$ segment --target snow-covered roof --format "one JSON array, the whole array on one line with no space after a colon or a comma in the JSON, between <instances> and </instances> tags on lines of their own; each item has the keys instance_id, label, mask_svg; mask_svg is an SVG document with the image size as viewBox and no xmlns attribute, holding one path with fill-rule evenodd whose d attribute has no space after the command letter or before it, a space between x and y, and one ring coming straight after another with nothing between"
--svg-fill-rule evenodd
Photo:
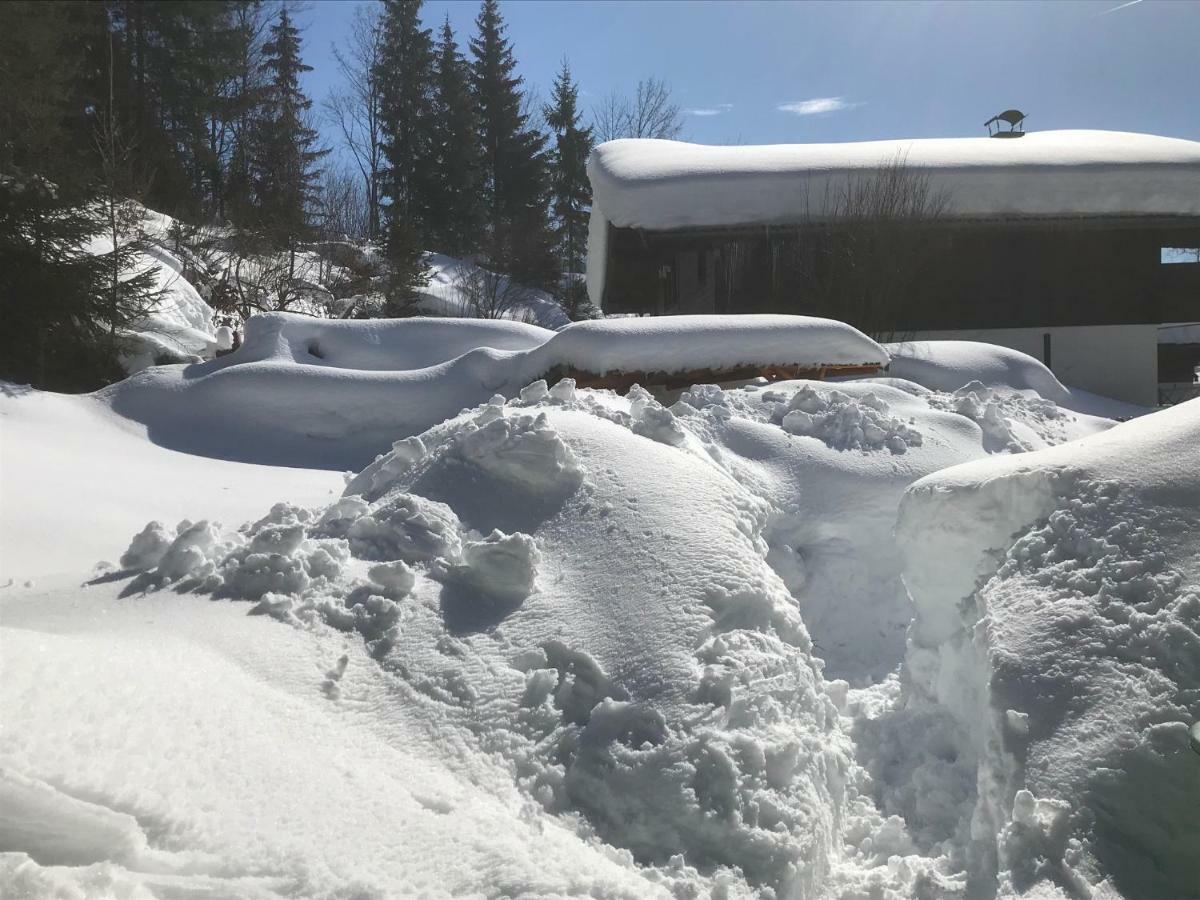
<instances>
[{"instance_id":1,"label":"snow-covered roof","mask_svg":"<svg viewBox=\"0 0 1200 900\"><path fill-rule=\"evenodd\" d=\"M795 222L821 212L821 200L851 175L865 173L899 159L930 178L931 186L946 197L946 214L961 217L1038 217L1127 215L1200 216L1200 142L1150 135L1105 131L1073 130L1028 133L1018 139L970 138L894 140L850 143L720 147L659 140L617 140L600 145L587 164L599 217L617 226L656 230Z\"/></svg>"}]
</instances>

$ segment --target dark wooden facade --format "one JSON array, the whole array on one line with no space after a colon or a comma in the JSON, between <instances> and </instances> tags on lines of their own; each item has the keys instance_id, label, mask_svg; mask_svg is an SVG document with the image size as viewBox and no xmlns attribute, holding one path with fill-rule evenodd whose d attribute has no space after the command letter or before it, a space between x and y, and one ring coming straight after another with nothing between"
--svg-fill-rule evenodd
<instances>
[{"instance_id":1,"label":"dark wooden facade","mask_svg":"<svg viewBox=\"0 0 1200 900\"><path fill-rule=\"evenodd\" d=\"M835 273L822 272L855 237L852 227L834 224L650 231L609 226L603 307L606 312L650 314L770 312L821 315L841 319L871 333L894 332L897 324L911 331L1164 323L1200 320L1200 264L1161 264L1162 247L1200 247L1200 218L1097 217L1061 219L964 220L948 219L905 226L904 241L879 267L899 273L892 279L885 270L861 276L873 263L870 252L859 253L857 288L866 297L885 293L895 315L840 300Z\"/></svg>"}]
</instances>

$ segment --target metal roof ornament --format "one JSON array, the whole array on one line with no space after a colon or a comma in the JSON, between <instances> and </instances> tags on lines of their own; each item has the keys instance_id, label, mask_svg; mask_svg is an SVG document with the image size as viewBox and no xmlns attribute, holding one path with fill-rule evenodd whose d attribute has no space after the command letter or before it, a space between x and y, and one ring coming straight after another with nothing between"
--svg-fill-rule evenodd
<instances>
[{"instance_id":1,"label":"metal roof ornament","mask_svg":"<svg viewBox=\"0 0 1200 900\"><path fill-rule=\"evenodd\" d=\"M1012 138L1024 136L1023 122L1026 117L1024 113L1016 109L1008 109L985 122L990 137L999 138ZM1001 124L1006 124L1010 127L1004 131Z\"/></svg>"}]
</instances>

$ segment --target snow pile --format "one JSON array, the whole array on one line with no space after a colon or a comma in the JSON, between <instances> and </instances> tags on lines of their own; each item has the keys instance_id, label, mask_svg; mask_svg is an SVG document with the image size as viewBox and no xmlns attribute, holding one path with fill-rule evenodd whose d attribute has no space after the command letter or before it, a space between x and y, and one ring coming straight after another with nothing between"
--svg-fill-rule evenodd
<instances>
[{"instance_id":1,"label":"snow pile","mask_svg":"<svg viewBox=\"0 0 1200 900\"><path fill-rule=\"evenodd\" d=\"M886 364L887 352L852 327L829 320L794 316L685 316L647 320L616 320L574 323L556 332L510 321L447 319L329 321L276 312L250 318L240 350L207 363L181 368L156 368L107 389L101 394L123 415L148 425L156 442L222 458L244 458L249 447L255 462L322 467L361 466L401 437L414 435L497 394L510 399L541 377L575 371L599 375L614 372L683 373L700 369L782 365L808 366Z\"/></svg>"},{"instance_id":2,"label":"snow pile","mask_svg":"<svg viewBox=\"0 0 1200 900\"><path fill-rule=\"evenodd\" d=\"M945 470L914 484L902 504L899 531L915 613L908 656L909 711L943 718L943 758L963 769L972 790L960 791L957 829L970 834L964 861L977 883L999 882L1003 891L1023 893L1039 882L1057 886L1069 895L1088 895L1105 885L1125 896L1187 896L1200 881L1196 860L1196 760L1188 745L1188 729L1200 716L1200 597L1193 588L1199 557L1196 541L1200 404L1191 402L1089 438L1031 454L998 457Z\"/></svg>"},{"instance_id":3,"label":"snow pile","mask_svg":"<svg viewBox=\"0 0 1200 900\"><path fill-rule=\"evenodd\" d=\"M279 504L264 519L229 534L208 523L181 523L172 534L155 522L135 538L123 561L149 568L132 584L135 591L168 586L255 601L251 611L310 628L317 623L361 635L367 652L431 703L430 715L464 742L507 758L527 796L547 815L577 816L581 828L626 851L658 881L683 885L714 877L808 896L833 866L850 755L794 602L764 557L768 508L701 454L635 435L628 404L542 388L508 404L499 398L399 445L349 483L345 496L321 512ZM688 477L692 500L666 502L673 477ZM678 543L678 554L651 551L646 543Z\"/></svg>"},{"instance_id":4,"label":"snow pile","mask_svg":"<svg viewBox=\"0 0 1200 900\"><path fill-rule=\"evenodd\" d=\"M659 140L624 139L601 144L589 159L588 168L598 220L622 227L658 229L729 225L791 223L824 213L824 202L854 176L867 175L896 159L929 178L933 190L946 193L949 216L1182 215L1200 215L1200 199L1193 187L1200 174L1200 143L1181 139L1123 132L1071 130L1034 132L1012 141L981 137L876 141L855 143L720 147ZM588 270L602 266L602 258L590 257Z\"/></svg>"}]
</instances>

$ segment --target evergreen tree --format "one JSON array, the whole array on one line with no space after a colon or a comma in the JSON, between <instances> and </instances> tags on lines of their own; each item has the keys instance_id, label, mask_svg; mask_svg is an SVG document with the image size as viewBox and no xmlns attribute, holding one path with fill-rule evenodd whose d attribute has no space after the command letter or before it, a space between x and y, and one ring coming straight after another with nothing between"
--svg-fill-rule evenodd
<instances>
[{"instance_id":1,"label":"evergreen tree","mask_svg":"<svg viewBox=\"0 0 1200 900\"><path fill-rule=\"evenodd\" d=\"M529 125L527 113L522 112L522 79L515 73L516 63L511 45L507 39L497 0L484 0L476 22L478 33L472 40L472 84L477 104L482 157L483 191L488 219L487 256L491 266L531 286L546 287L555 281L553 238L547 222L548 188L547 160L543 149L547 138Z\"/></svg>"},{"instance_id":2,"label":"evergreen tree","mask_svg":"<svg viewBox=\"0 0 1200 900\"><path fill-rule=\"evenodd\" d=\"M254 191L254 160L256 140L256 128L262 120L262 109L266 99L267 87L261 63L263 39L269 25L260 0L233 0L231 13L232 25L231 33L232 55L230 96L226 108L230 137L225 177L226 187L218 217L241 227L253 224L255 214Z\"/></svg>"},{"instance_id":3,"label":"evergreen tree","mask_svg":"<svg viewBox=\"0 0 1200 900\"><path fill-rule=\"evenodd\" d=\"M440 183L437 200L428 210L430 245L454 256L467 256L479 250L479 233L483 223L483 210L480 198L481 170L478 140L478 123L470 81L470 70L458 48L448 15L441 29L436 50L436 72L433 125L434 160Z\"/></svg>"},{"instance_id":4,"label":"evergreen tree","mask_svg":"<svg viewBox=\"0 0 1200 900\"><path fill-rule=\"evenodd\" d=\"M562 275L561 302L572 319L588 315L586 292L576 275L584 270L587 223L591 202L591 191L586 169L587 160L593 145L592 128L581 126L581 117L578 107L578 87L572 80L568 62L565 57L553 88L551 103L545 107L544 116L556 139L551 165L551 208L555 219L557 247Z\"/></svg>"},{"instance_id":5,"label":"evergreen tree","mask_svg":"<svg viewBox=\"0 0 1200 900\"><path fill-rule=\"evenodd\" d=\"M386 251L390 271L387 289L390 312L402 315L415 299L415 290L427 280L423 254L428 218L438 177L433 168L433 55L430 31L421 27L419 15L422 0L384 0L377 76L380 95L380 126L385 167L382 176L382 194L386 200Z\"/></svg>"},{"instance_id":6,"label":"evergreen tree","mask_svg":"<svg viewBox=\"0 0 1200 900\"><path fill-rule=\"evenodd\" d=\"M269 77L261 121L257 127L253 177L257 206L258 227L273 247L290 249L293 258L297 244L311 236L310 212L320 171L316 164L329 150L317 148L318 133L310 126L307 114L313 103L300 89L299 76L312 68L302 62L300 34L284 6L276 23L270 28L270 39L264 46L262 68Z\"/></svg>"},{"instance_id":7,"label":"evergreen tree","mask_svg":"<svg viewBox=\"0 0 1200 900\"><path fill-rule=\"evenodd\" d=\"M117 98L117 123L133 149L137 167L155 176L148 186L147 202L161 211L193 218L221 210L227 192L225 178L231 141L230 108L237 100L234 70L237 53L236 29L232 12L236 3L181 0L169 4L140 2L136 0L111 0L107 5L116 38L114 92Z\"/></svg>"},{"instance_id":8,"label":"evergreen tree","mask_svg":"<svg viewBox=\"0 0 1200 900\"><path fill-rule=\"evenodd\" d=\"M93 254L88 245L104 232L104 192L94 163L99 112L111 105L97 94L106 72L99 62L108 50L108 23L101 7L83 4L0 3L0 207L0 377L54 389L91 389L119 376L120 331L145 313L153 298L154 271L132 272L132 248L119 244L109 253ZM115 133L106 143L110 150L118 145Z\"/></svg>"}]
</instances>

